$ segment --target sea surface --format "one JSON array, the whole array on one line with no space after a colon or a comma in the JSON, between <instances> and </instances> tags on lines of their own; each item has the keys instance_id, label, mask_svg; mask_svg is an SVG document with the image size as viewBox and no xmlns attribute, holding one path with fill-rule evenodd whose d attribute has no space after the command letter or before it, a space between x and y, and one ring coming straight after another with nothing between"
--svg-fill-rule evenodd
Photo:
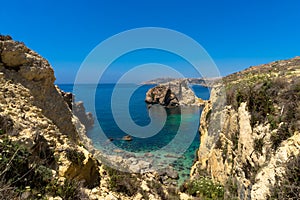
<instances>
[{"instance_id":1,"label":"sea surface","mask_svg":"<svg viewBox=\"0 0 300 200\"><path fill-rule=\"evenodd\" d=\"M175 139L180 141L172 146L172 151L178 158L171 165L179 174L179 183L182 183L189 175L190 169L194 161L196 155L196 151L199 146L200 136L198 130L201 111L200 107L188 106L168 109L158 105L148 108L144 101L146 92L156 85L141 85L134 92L130 98L129 103L129 111L132 121L137 125L143 127L147 126L151 121L149 115L153 114L155 120L164 122L162 129L150 137L147 136L147 131L143 131L144 137L136 137L132 136L132 141L125 141L121 139L130 133L123 131L117 124L114 117L111 106L111 99L115 84L107 84L91 85L87 84L77 85L73 89L73 84L60 84L59 87L66 92L73 92L76 97L76 101L84 101L85 106L87 111L91 111L99 123L95 123L95 127L87 133L88 137L92 139L95 147L100 149L106 145L100 133L104 133L107 138L111 139L114 145L121 149L131 152L143 152L147 153L151 152L154 154L167 145L172 143ZM198 85L191 86L197 96L203 99L209 99L209 89ZM129 92L138 85L125 84L119 87L124 93ZM129 121L128 117L118 116L124 121ZM166 159L166 155L162 155L160 159ZM171 157L171 153L168 152L168 156ZM177 136L180 130L180 137ZM124 104L126 108L126 100ZM95 97L94 99L90 97Z\"/></svg>"}]
</instances>

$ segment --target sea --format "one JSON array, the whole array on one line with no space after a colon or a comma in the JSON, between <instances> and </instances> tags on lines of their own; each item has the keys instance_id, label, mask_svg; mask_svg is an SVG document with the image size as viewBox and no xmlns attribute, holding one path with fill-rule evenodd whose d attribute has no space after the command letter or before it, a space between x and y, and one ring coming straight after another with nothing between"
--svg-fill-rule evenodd
<instances>
[{"instance_id":1,"label":"sea","mask_svg":"<svg viewBox=\"0 0 300 200\"><path fill-rule=\"evenodd\" d=\"M117 117L134 130L137 126L142 127L142 137L135 135L131 137L132 141L126 141L121 138L130 134L127 130L123 130L116 121L116 118L112 109L112 98L114 89L117 84L100 84L96 85L90 84L83 84L74 86L73 84L59 84L59 87L66 92L72 92L75 96L76 101L83 101L86 109L94 115L96 122L94 127L88 131L87 135L93 142L95 148L100 149L106 146L106 142L101 135L104 134L118 148L129 152L138 153L144 152L145 153L159 154L161 156L157 159L165 160L169 157L177 158L169 164L178 172L179 177L178 184L183 183L189 176L190 170L196 157L196 152L200 143L200 134L198 130L201 112L201 108L194 106L181 106L177 108L167 108L157 105L150 107L145 103L145 96L147 91L156 85L142 85L128 84L118 85L118 88L124 92L130 92L134 89L128 102L124 99L124 106L128 108L130 116L124 115L123 120L121 115ZM191 88L197 96L205 100L209 99L209 89L199 85L190 85ZM149 135L145 129L151 122L151 116L155 118L151 126L156 126L154 121L159 122L156 127L160 128L157 133ZM168 146L172 146L169 153L162 155L161 150ZM122 97L117 101L122 103ZM175 145L170 145L176 141Z\"/></svg>"}]
</instances>

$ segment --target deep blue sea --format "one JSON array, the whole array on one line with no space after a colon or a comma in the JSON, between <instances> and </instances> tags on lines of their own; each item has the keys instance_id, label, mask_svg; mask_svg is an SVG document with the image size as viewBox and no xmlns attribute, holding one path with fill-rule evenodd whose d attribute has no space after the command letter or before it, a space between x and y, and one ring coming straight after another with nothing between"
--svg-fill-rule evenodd
<instances>
[{"instance_id":1,"label":"deep blue sea","mask_svg":"<svg viewBox=\"0 0 300 200\"><path fill-rule=\"evenodd\" d=\"M87 133L89 138L91 138L96 148L102 148L106 141L102 140L99 133L103 131L107 138L111 138L114 145L121 149L131 152L154 152L164 147L173 141L180 129L182 136L179 137L180 142L173 146L174 152L176 152L176 148L182 149L180 145L184 143L184 141L191 141L190 145L187 146L187 150L174 162L172 164L179 174L181 184L189 175L189 171L195 159L196 151L199 146L200 137L198 131L199 123L199 119L201 112L200 108L193 106L188 106L168 109L158 105L154 106L149 109L144 101L146 92L155 85L142 85L131 95L129 103L129 110L132 121L139 126L146 126L151 122L149 114L154 113L155 120L163 121L166 113L166 120L161 130L156 134L150 137L141 138L139 137L132 137L132 142L122 140L122 137L129 134L121 130L115 121L111 107L111 97L115 84L107 84L91 85L85 84L76 86L76 90L73 91L73 85L69 84L60 84L59 87L66 92L73 92L76 97L76 101L84 101L85 106L87 111L91 111L98 121L93 129ZM197 96L203 99L209 99L209 91L207 88L197 85L191 86ZM125 84L120 87L125 93L137 85ZM95 101L91 101L91 96L95 96ZM122 115L120 120L129 120L126 118L122 119ZM147 136L146 131L144 136Z\"/></svg>"}]
</instances>

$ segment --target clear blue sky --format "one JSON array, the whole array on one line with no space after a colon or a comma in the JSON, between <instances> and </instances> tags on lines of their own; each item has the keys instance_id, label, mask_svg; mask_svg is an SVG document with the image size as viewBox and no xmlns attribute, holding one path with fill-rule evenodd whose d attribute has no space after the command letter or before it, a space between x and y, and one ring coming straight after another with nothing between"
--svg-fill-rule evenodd
<instances>
[{"instance_id":1,"label":"clear blue sky","mask_svg":"<svg viewBox=\"0 0 300 200\"><path fill-rule=\"evenodd\" d=\"M32 0L12 0L10 1L1 1L0 10L1 23L0 28L0 33L10 35L16 40L23 41L28 46L49 60L54 68L58 83L72 82L81 63L90 51L102 41L115 34L129 29L141 27L164 27L179 31L193 38L203 46L214 60L223 75L238 71L247 67L276 60L290 58L300 55L300 0L272 0L268 1L260 0L221 0L217 1L199 0L187 1L173 0L92 0L87 1L63 0L59 1L55 0L48 1Z\"/></svg>"}]
</instances>

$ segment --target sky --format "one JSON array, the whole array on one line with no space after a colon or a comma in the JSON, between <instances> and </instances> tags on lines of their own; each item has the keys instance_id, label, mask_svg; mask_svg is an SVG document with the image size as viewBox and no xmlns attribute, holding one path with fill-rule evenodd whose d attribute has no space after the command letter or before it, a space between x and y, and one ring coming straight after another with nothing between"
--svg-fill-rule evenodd
<instances>
[{"instance_id":1,"label":"sky","mask_svg":"<svg viewBox=\"0 0 300 200\"><path fill-rule=\"evenodd\" d=\"M300 55L300 11L300 0L279 0L266 1L262 0L188 0L184 1L176 0L90 0L83 1L79 0L44 1L36 0L12 0L10 1L1 1L0 12L1 23L0 28L0 34L10 34L15 40L22 41L30 48L37 52L47 59L54 69L57 83L72 83L75 79L78 70L85 59L92 50L102 42L118 33L135 28L150 27L160 27L174 30L183 33L198 42L206 51L216 64L222 76L256 65L278 60L292 58ZM133 67L137 58L139 64L151 62L160 62L171 65L175 65L185 67L183 60L175 56L170 56L167 52L144 51L142 55L138 53L134 58L128 55L126 59L121 58L117 60L111 70L103 80L107 82L113 82L121 76L114 74L119 74ZM137 82L143 78L143 74L135 77ZM162 76L168 76L162 72ZM143 60L144 56L149 58Z\"/></svg>"}]
</instances>

